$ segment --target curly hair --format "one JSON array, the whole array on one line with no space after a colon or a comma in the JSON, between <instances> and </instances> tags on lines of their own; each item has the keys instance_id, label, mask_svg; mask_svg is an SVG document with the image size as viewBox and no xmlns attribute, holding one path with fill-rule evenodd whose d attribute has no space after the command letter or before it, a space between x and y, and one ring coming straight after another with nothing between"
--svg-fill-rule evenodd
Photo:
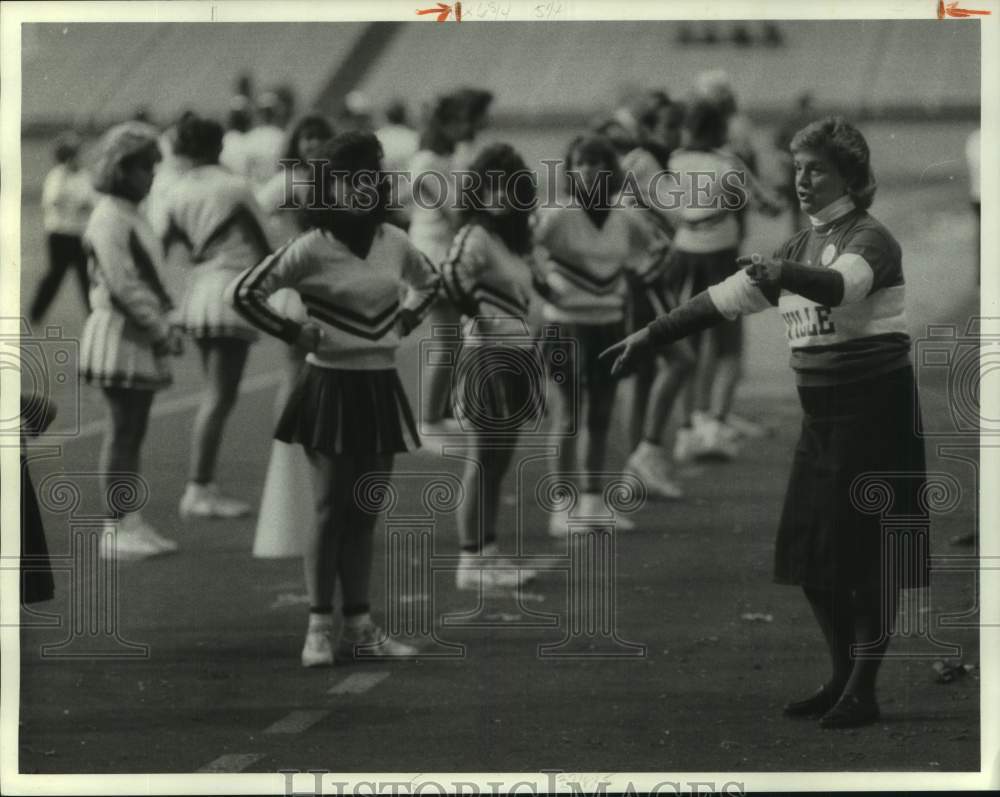
<instances>
[{"instance_id":1,"label":"curly hair","mask_svg":"<svg viewBox=\"0 0 1000 797\"><path fill-rule=\"evenodd\" d=\"M453 153L458 142L448 128L451 124L462 117L465 107L461 99L454 95L444 95L438 98L427 114L420 137L420 148L432 151L440 155L449 155Z\"/></svg>"},{"instance_id":2,"label":"curly hair","mask_svg":"<svg viewBox=\"0 0 1000 797\"><path fill-rule=\"evenodd\" d=\"M877 185L870 161L870 151L866 140L857 128L840 116L831 116L813 122L800 130L793 136L790 146L790 152L809 150L822 153L830 159L847 183L849 195L857 208L868 209L873 201Z\"/></svg>"},{"instance_id":3,"label":"curly hair","mask_svg":"<svg viewBox=\"0 0 1000 797\"><path fill-rule=\"evenodd\" d=\"M333 231L338 237L350 236L350 228L381 223L386 217L390 191L389 181L382 173L383 149L373 132L347 131L336 136L326 143L319 158L320 168L313 171L314 185L313 197L320 201L311 205L304 211L303 222L306 226L315 226ZM364 215L364 220L350 217L327 204L328 200L334 197L333 185L334 177L344 175L355 188L362 187L364 196L362 201L372 200L372 205Z\"/></svg>"},{"instance_id":4,"label":"curly hair","mask_svg":"<svg viewBox=\"0 0 1000 797\"><path fill-rule=\"evenodd\" d=\"M533 175L528 169L521 155L509 144L497 143L484 148L469 166L469 170L476 178L464 199L472 200L464 204L460 216L462 224L477 224L497 235L512 252L523 255L532 250L531 215L537 202L537 190ZM506 197L507 207L501 214L485 210L493 200L490 190L498 185Z\"/></svg>"},{"instance_id":5,"label":"curly hair","mask_svg":"<svg viewBox=\"0 0 1000 797\"><path fill-rule=\"evenodd\" d=\"M598 198L600 207L609 206L612 199L624 185L624 176L615 145L608 137L601 135L585 135L574 138L571 142L564 157L565 185L570 194L574 195L578 187L578 174L573 169L574 161L596 163L601 165L601 175L608 174L610 179L600 181L605 191L601 191Z\"/></svg>"},{"instance_id":6,"label":"curly hair","mask_svg":"<svg viewBox=\"0 0 1000 797\"><path fill-rule=\"evenodd\" d=\"M726 143L728 123L726 114L717 102L703 97L696 97L688 105L684 121L684 125L689 137L689 141L685 148L693 150L708 150L720 148Z\"/></svg>"},{"instance_id":7,"label":"curly hair","mask_svg":"<svg viewBox=\"0 0 1000 797\"><path fill-rule=\"evenodd\" d=\"M301 154L299 148L299 140L307 133L312 134L327 141L333 138L335 134L333 126L327 118L320 114L307 114L294 123L286 136L283 159L297 161L301 160Z\"/></svg>"},{"instance_id":8,"label":"curly hair","mask_svg":"<svg viewBox=\"0 0 1000 797\"><path fill-rule=\"evenodd\" d=\"M222 149L222 143L224 132L222 125L214 120L200 117L194 114L189 114L182 117L178 123L174 139L173 149L175 155L187 157L196 162L203 164L214 164L218 162Z\"/></svg>"}]
</instances>

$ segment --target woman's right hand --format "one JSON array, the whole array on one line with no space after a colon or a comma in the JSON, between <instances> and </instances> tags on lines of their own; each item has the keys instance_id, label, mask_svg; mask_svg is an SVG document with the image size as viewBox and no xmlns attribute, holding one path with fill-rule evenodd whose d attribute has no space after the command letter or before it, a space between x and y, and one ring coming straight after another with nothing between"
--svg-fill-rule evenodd
<instances>
[{"instance_id":1,"label":"woman's right hand","mask_svg":"<svg viewBox=\"0 0 1000 797\"><path fill-rule=\"evenodd\" d=\"M298 337L295 343L295 346L306 353L313 353L317 351L324 335L322 328L317 324L308 320L300 328Z\"/></svg>"},{"instance_id":2,"label":"woman's right hand","mask_svg":"<svg viewBox=\"0 0 1000 797\"><path fill-rule=\"evenodd\" d=\"M627 369L631 365L650 350L651 344L649 337L649 330L644 327L608 348L599 354L599 359L605 362L611 361L611 375L616 375Z\"/></svg>"}]
</instances>

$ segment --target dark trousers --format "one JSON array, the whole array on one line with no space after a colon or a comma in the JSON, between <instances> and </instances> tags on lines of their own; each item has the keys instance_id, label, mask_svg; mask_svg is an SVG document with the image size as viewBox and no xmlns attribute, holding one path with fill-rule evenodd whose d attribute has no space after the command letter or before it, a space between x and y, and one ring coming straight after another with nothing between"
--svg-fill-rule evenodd
<instances>
[{"instance_id":1,"label":"dark trousers","mask_svg":"<svg viewBox=\"0 0 1000 797\"><path fill-rule=\"evenodd\" d=\"M58 291L68 269L72 268L75 273L85 308L89 313L87 263L80 236L57 233L50 233L47 238L49 259L48 270L37 287L30 309L30 319L33 324L41 321Z\"/></svg>"}]
</instances>

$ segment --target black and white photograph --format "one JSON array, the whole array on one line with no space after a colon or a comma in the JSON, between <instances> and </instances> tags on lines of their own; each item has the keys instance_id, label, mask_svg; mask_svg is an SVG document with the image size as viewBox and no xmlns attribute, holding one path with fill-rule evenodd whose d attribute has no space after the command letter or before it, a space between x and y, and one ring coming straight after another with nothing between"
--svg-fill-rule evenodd
<instances>
[{"instance_id":1,"label":"black and white photograph","mask_svg":"<svg viewBox=\"0 0 1000 797\"><path fill-rule=\"evenodd\" d=\"M994 0L793 4L505 0L278 3L212 2L3 3L0 347L2 495L0 789L5 794L586 794L997 788L1000 759L996 503L1000 216L1000 5Z\"/></svg>"}]
</instances>

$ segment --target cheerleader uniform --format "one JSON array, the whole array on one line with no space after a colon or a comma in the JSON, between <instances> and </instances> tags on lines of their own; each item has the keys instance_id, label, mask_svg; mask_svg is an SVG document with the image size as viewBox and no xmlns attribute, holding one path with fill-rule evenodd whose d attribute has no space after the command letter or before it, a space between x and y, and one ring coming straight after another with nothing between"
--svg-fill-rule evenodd
<instances>
[{"instance_id":1,"label":"cheerleader uniform","mask_svg":"<svg viewBox=\"0 0 1000 797\"><path fill-rule=\"evenodd\" d=\"M172 308L172 303L158 276L162 258L159 241L134 204L119 197L104 195L97 203L84 234L84 245L88 255L88 269L91 285L89 297L92 311L85 324L81 338L80 375L88 383L104 387L157 390L169 385L173 379L166 357L154 353L154 344L167 339L170 329L168 314Z\"/></svg>"},{"instance_id":2,"label":"cheerleader uniform","mask_svg":"<svg viewBox=\"0 0 1000 797\"><path fill-rule=\"evenodd\" d=\"M644 273L641 279L630 280L630 300L628 316L628 328L632 330L641 329L658 316L667 312L677 304L665 280L671 241L676 232L665 216L652 207L646 194L649 186L653 184L656 175L662 172L663 168L650 151L638 146L622 158L622 168L625 173L633 176L639 191L639 196L625 195L627 206L639 209L638 219L648 227L648 234L655 242L654 247L658 255L656 260Z\"/></svg>"},{"instance_id":3,"label":"cheerleader uniform","mask_svg":"<svg viewBox=\"0 0 1000 797\"><path fill-rule=\"evenodd\" d=\"M597 384L618 379L610 375L610 369L598 359L601 352L624 336L629 274L647 285L657 282L660 263L656 240L652 238L648 226L639 221L637 209L612 207L600 227L584 208L573 206L540 210L535 239L543 250L547 273L537 288L545 299L542 308L543 319L559 326L561 337L576 339L575 354L564 363L553 368L554 376L566 378L578 377L582 385Z\"/></svg>"},{"instance_id":4,"label":"cheerleader uniform","mask_svg":"<svg viewBox=\"0 0 1000 797\"><path fill-rule=\"evenodd\" d=\"M180 314L182 326L196 339L235 338L255 343L259 336L257 330L236 312L225 297L226 289L236 276L252 264L259 262L272 251L265 230L266 223L248 182L217 165L202 165L191 169L178 178L167 201L164 246L168 252L173 244L182 243L189 252L193 267Z\"/></svg>"},{"instance_id":5,"label":"cheerleader uniform","mask_svg":"<svg viewBox=\"0 0 1000 797\"><path fill-rule=\"evenodd\" d=\"M410 224L408 231L411 242L438 267L448 255L454 234L453 224L440 207L421 207L422 202L414 201L412 205ZM409 164L409 171L413 181L412 187L414 195L422 184L429 200L436 199L439 192L445 193L437 204L444 204L451 193L453 160L452 156L438 154L428 150L419 150ZM436 176L422 178L425 173Z\"/></svg>"},{"instance_id":6,"label":"cheerleader uniform","mask_svg":"<svg viewBox=\"0 0 1000 797\"><path fill-rule=\"evenodd\" d=\"M692 150L680 149L671 155L668 169L675 175L683 194L676 233L668 267L671 287L683 300L697 294L734 273L737 269L735 263L741 232L737 212L724 206L728 197L723 196L724 189L718 179L704 186L695 179L695 175L722 175L742 168L738 161L721 150ZM698 207L708 203L713 207ZM706 196L712 202L705 202Z\"/></svg>"},{"instance_id":7,"label":"cheerleader uniform","mask_svg":"<svg viewBox=\"0 0 1000 797\"><path fill-rule=\"evenodd\" d=\"M811 228L801 231L777 250L775 257L840 271L844 276L845 294L841 305L829 308L787 291L770 296L753 286L743 271L708 290L714 304L728 319L776 305L785 323L800 400L805 413L778 530L775 554L775 582L825 589L844 585L873 587L882 584L885 556L895 561L894 585L907 589L927 586L929 554L926 523L917 522L895 534L883 535L881 515L870 506L883 481L893 493L892 515L926 517L926 465L917 394L912 370L904 304L905 289L899 244L879 222L844 197L820 212Z\"/></svg>"},{"instance_id":8,"label":"cheerleader uniform","mask_svg":"<svg viewBox=\"0 0 1000 797\"><path fill-rule=\"evenodd\" d=\"M253 325L292 344L297 340L302 324L276 313L266 298L283 286L297 289L310 319L321 327L324 334L317 350L306 357L306 365L278 422L275 438L332 456L348 454L384 454L408 451L419 446L414 420L395 367L394 357L401 335L414 327L437 293L439 278L427 259L408 241L405 233L385 223L378 228L368 254L362 259L327 231L315 229L302 234L238 278L234 285L234 307Z\"/></svg>"},{"instance_id":9,"label":"cheerleader uniform","mask_svg":"<svg viewBox=\"0 0 1000 797\"><path fill-rule=\"evenodd\" d=\"M481 433L497 432L508 435L525 426L536 424L541 415L545 373L541 353L535 341L529 338L528 318L533 294L533 272L524 257L511 252L499 237L477 224L467 224L456 235L450 254L442 265L442 283L448 297L467 319L463 332L463 342L456 365L456 387L453 392L456 417ZM504 345L505 338L511 345Z\"/></svg>"}]
</instances>

